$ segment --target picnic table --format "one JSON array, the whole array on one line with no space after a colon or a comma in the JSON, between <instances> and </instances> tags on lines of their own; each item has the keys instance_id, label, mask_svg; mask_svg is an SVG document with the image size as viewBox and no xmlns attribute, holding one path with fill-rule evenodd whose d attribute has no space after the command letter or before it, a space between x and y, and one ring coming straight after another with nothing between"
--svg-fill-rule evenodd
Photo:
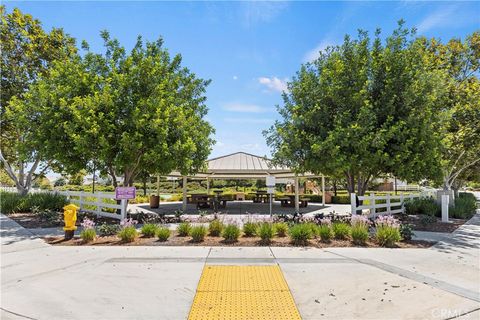
<instances>
[{"instance_id":1,"label":"picnic table","mask_svg":"<svg viewBox=\"0 0 480 320\"><path fill-rule=\"evenodd\" d=\"M275 199L280 201L282 207L294 207L295 205L295 195L284 195L283 197L277 198ZM303 197L299 198L299 207L307 207L308 205L309 198L308 198Z\"/></svg>"},{"instance_id":2,"label":"picnic table","mask_svg":"<svg viewBox=\"0 0 480 320\"><path fill-rule=\"evenodd\" d=\"M248 193L254 196L253 198L253 202L256 203L268 203L269 201L269 194L265 191L256 191L258 192L254 192Z\"/></svg>"},{"instance_id":3,"label":"picnic table","mask_svg":"<svg viewBox=\"0 0 480 320\"><path fill-rule=\"evenodd\" d=\"M218 192L216 195L202 194L193 194L187 197L188 204L189 203L196 204L197 209L202 208L213 208L215 211L219 208L226 208L227 201L228 201L232 200L226 197L222 197Z\"/></svg>"}]
</instances>

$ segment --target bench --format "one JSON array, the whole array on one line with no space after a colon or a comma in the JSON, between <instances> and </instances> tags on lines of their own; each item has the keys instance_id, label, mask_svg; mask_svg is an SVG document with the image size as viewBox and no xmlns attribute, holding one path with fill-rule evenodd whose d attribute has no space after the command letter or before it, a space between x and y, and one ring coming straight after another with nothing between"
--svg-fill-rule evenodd
<instances>
[{"instance_id":1,"label":"bench","mask_svg":"<svg viewBox=\"0 0 480 320\"><path fill-rule=\"evenodd\" d=\"M294 197L280 197L280 198L275 199L280 201L282 207L293 207L295 206L295 202ZM300 198L299 201L299 207L307 207L308 205L308 201L310 201L310 198Z\"/></svg>"}]
</instances>

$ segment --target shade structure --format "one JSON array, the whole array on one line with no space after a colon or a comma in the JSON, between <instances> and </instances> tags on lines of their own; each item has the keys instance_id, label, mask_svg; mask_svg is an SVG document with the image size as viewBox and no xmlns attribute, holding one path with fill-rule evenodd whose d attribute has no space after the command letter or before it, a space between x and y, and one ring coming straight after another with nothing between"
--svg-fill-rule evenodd
<instances>
[{"instance_id":1,"label":"shade structure","mask_svg":"<svg viewBox=\"0 0 480 320\"><path fill-rule=\"evenodd\" d=\"M206 170L187 177L204 179L208 178L223 179L259 179L264 178L267 176L274 176L278 178L312 177L319 177L319 175L315 175L310 173L296 174L292 169L276 165L268 158L255 155L244 152L238 152L207 160L206 166ZM174 177L182 177L181 173L177 172L172 172L167 176Z\"/></svg>"},{"instance_id":2,"label":"shade structure","mask_svg":"<svg viewBox=\"0 0 480 320\"><path fill-rule=\"evenodd\" d=\"M243 152L238 152L207 160L206 169L193 175L185 176L180 173L175 171L169 174L168 177L178 177L183 179L183 203L182 207L185 211L187 203L186 188L187 178L198 179L230 179L266 179L267 176L273 176L280 179L291 178L295 179L295 211L299 213L299 188L298 179L301 177L313 178L314 177L322 177L322 193L323 205L325 200L325 186L323 180L323 175L317 175L310 173L304 173L300 174L289 168L274 164L273 161L267 158Z\"/></svg>"}]
</instances>

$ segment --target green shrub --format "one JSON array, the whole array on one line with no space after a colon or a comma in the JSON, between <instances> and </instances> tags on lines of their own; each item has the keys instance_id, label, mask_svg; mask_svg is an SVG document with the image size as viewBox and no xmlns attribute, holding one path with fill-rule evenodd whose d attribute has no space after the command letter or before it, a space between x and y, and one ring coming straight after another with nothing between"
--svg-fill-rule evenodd
<instances>
[{"instance_id":1,"label":"green shrub","mask_svg":"<svg viewBox=\"0 0 480 320\"><path fill-rule=\"evenodd\" d=\"M395 243L401 240L401 235L398 227L390 226L385 226L387 225L383 226L377 226L376 233L376 239L379 245L386 247L392 247L396 244Z\"/></svg>"},{"instance_id":2,"label":"green shrub","mask_svg":"<svg viewBox=\"0 0 480 320\"><path fill-rule=\"evenodd\" d=\"M227 242L235 242L237 241L239 236L240 236L240 230L238 226L234 224L229 224L225 226L223 230L222 235L226 243Z\"/></svg>"},{"instance_id":3,"label":"green shrub","mask_svg":"<svg viewBox=\"0 0 480 320\"><path fill-rule=\"evenodd\" d=\"M185 237L189 235L190 234L191 226L189 222L183 222L179 224L177 228L178 236L183 237Z\"/></svg>"},{"instance_id":4,"label":"green shrub","mask_svg":"<svg viewBox=\"0 0 480 320\"><path fill-rule=\"evenodd\" d=\"M95 229L85 229L81 231L80 235L81 239L85 242L89 242L94 240L96 236L96 234Z\"/></svg>"},{"instance_id":5,"label":"green shrub","mask_svg":"<svg viewBox=\"0 0 480 320\"><path fill-rule=\"evenodd\" d=\"M419 215L423 214L433 216L441 216L441 208L432 197L428 198L416 198L412 200L408 199L405 202L405 212L410 215Z\"/></svg>"},{"instance_id":6,"label":"green shrub","mask_svg":"<svg viewBox=\"0 0 480 320\"><path fill-rule=\"evenodd\" d=\"M156 234L157 238L162 242L167 241L170 236L171 232L170 231L167 227L159 227Z\"/></svg>"},{"instance_id":7,"label":"green shrub","mask_svg":"<svg viewBox=\"0 0 480 320\"><path fill-rule=\"evenodd\" d=\"M120 230L117 235L123 242L133 242L135 239L137 235L137 232L135 227L133 226L128 226L130 227L125 227Z\"/></svg>"},{"instance_id":8,"label":"green shrub","mask_svg":"<svg viewBox=\"0 0 480 320\"><path fill-rule=\"evenodd\" d=\"M343 222L336 222L332 224L332 229L335 239L342 240L343 240L347 239L350 234L351 229L349 225L347 223Z\"/></svg>"},{"instance_id":9,"label":"green shrub","mask_svg":"<svg viewBox=\"0 0 480 320\"><path fill-rule=\"evenodd\" d=\"M110 236L114 235L118 233L120 229L120 225L116 224L111 224L103 223L103 224L97 227L98 231L100 236Z\"/></svg>"},{"instance_id":10,"label":"green shrub","mask_svg":"<svg viewBox=\"0 0 480 320\"><path fill-rule=\"evenodd\" d=\"M351 226L351 236L354 244L359 245L364 245L368 239L369 236L368 229L365 225L359 224Z\"/></svg>"},{"instance_id":11,"label":"green shrub","mask_svg":"<svg viewBox=\"0 0 480 320\"><path fill-rule=\"evenodd\" d=\"M144 224L141 229L141 233L142 233L144 237L154 237L157 231L158 227L157 225L149 223L145 224Z\"/></svg>"},{"instance_id":12,"label":"green shrub","mask_svg":"<svg viewBox=\"0 0 480 320\"><path fill-rule=\"evenodd\" d=\"M284 237L287 235L288 231L288 224L284 222L277 222L279 223L275 223L274 227L276 231L276 235L279 237Z\"/></svg>"},{"instance_id":13,"label":"green shrub","mask_svg":"<svg viewBox=\"0 0 480 320\"><path fill-rule=\"evenodd\" d=\"M245 222L243 226L243 232L246 237L252 237L256 235L257 233L258 224L253 222Z\"/></svg>"},{"instance_id":14,"label":"green shrub","mask_svg":"<svg viewBox=\"0 0 480 320\"><path fill-rule=\"evenodd\" d=\"M414 234L413 230L412 225L408 224L403 224L401 225L400 226L400 233L403 240L407 240L407 241L411 240Z\"/></svg>"},{"instance_id":15,"label":"green shrub","mask_svg":"<svg viewBox=\"0 0 480 320\"><path fill-rule=\"evenodd\" d=\"M212 221L211 221L209 225L209 235L215 237L216 237L220 236L223 229L223 224L220 220L216 219Z\"/></svg>"},{"instance_id":16,"label":"green shrub","mask_svg":"<svg viewBox=\"0 0 480 320\"><path fill-rule=\"evenodd\" d=\"M434 216L422 214L422 215L419 216L419 221L422 227L425 228L429 225L435 223L437 220L438 219Z\"/></svg>"},{"instance_id":17,"label":"green shrub","mask_svg":"<svg viewBox=\"0 0 480 320\"><path fill-rule=\"evenodd\" d=\"M258 228L257 232L261 239L262 243L266 244L270 243L275 234L275 229L273 224L271 223L264 222L259 225Z\"/></svg>"},{"instance_id":18,"label":"green shrub","mask_svg":"<svg viewBox=\"0 0 480 320\"><path fill-rule=\"evenodd\" d=\"M323 224L318 227L318 233L320 238L322 242L328 242L332 239L333 235L333 233L330 225L326 224Z\"/></svg>"},{"instance_id":19,"label":"green shrub","mask_svg":"<svg viewBox=\"0 0 480 320\"><path fill-rule=\"evenodd\" d=\"M190 233L193 242L200 242L204 241L204 239L207 233L207 231L206 227L202 225L198 225L191 228Z\"/></svg>"},{"instance_id":20,"label":"green shrub","mask_svg":"<svg viewBox=\"0 0 480 320\"><path fill-rule=\"evenodd\" d=\"M289 235L292 241L295 245L306 245L308 244L308 240L312 238L312 229L310 225L306 224L294 224L289 230Z\"/></svg>"},{"instance_id":21,"label":"green shrub","mask_svg":"<svg viewBox=\"0 0 480 320\"><path fill-rule=\"evenodd\" d=\"M31 207L31 212L39 217L41 221L48 222L52 222L50 223L56 222L60 220L61 215L59 212L52 210L48 209L42 210L35 206Z\"/></svg>"},{"instance_id":22,"label":"green shrub","mask_svg":"<svg viewBox=\"0 0 480 320\"><path fill-rule=\"evenodd\" d=\"M3 213L8 214L16 212L31 212L32 207L37 207L39 211L45 210L62 211L64 206L68 204L68 202L65 196L52 192L48 192L30 193L26 195L21 195L17 193L7 192L0 192L0 208Z\"/></svg>"},{"instance_id":23,"label":"green shrub","mask_svg":"<svg viewBox=\"0 0 480 320\"><path fill-rule=\"evenodd\" d=\"M455 206L450 206L449 211L449 216L453 218L462 219L469 219L475 214L476 210L476 200L474 195L470 193L460 193L458 197L454 200Z\"/></svg>"},{"instance_id":24,"label":"green shrub","mask_svg":"<svg viewBox=\"0 0 480 320\"><path fill-rule=\"evenodd\" d=\"M350 197L348 196L332 196L332 203L335 204L350 204Z\"/></svg>"}]
</instances>

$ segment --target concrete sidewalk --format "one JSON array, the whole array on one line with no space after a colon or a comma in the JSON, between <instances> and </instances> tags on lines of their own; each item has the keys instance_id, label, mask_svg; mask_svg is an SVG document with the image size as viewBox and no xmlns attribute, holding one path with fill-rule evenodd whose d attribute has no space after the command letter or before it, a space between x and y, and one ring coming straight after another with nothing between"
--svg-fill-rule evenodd
<instances>
[{"instance_id":1,"label":"concrete sidewalk","mask_svg":"<svg viewBox=\"0 0 480 320\"><path fill-rule=\"evenodd\" d=\"M34 237L8 218L2 216L1 291L1 319L186 319L192 302L201 272L205 264L238 265L279 264L284 274L303 319L450 319L458 315L466 319L478 319L480 315L480 264L478 244L480 236L480 218L478 214L470 223L458 229L453 238L428 249L333 248L325 250L310 248L236 247L53 247Z\"/></svg>"}]
</instances>

